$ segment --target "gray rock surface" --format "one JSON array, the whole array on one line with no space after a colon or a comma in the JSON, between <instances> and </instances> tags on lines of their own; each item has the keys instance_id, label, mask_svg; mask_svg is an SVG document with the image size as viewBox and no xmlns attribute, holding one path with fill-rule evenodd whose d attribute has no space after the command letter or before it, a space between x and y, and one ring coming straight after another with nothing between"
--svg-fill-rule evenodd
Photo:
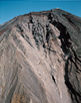
<instances>
[{"instance_id":1,"label":"gray rock surface","mask_svg":"<svg viewBox=\"0 0 81 103\"><path fill-rule=\"evenodd\" d=\"M81 103L81 18L75 16L62 10L58 9L53 9L55 10L39 12L34 12L24 15L16 17L8 22L1 26L0 27L0 103Z\"/></svg>"}]
</instances>

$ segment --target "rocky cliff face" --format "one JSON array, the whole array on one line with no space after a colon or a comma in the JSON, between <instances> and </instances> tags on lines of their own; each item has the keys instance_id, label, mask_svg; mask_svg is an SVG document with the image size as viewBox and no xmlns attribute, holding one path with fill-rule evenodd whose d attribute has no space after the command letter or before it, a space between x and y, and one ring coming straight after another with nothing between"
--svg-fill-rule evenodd
<instances>
[{"instance_id":1,"label":"rocky cliff face","mask_svg":"<svg viewBox=\"0 0 81 103\"><path fill-rule=\"evenodd\" d=\"M39 12L35 12L25 15L17 17L8 22L1 26L0 27L0 103L81 103L81 18L72 15L66 12L59 9L55 9L55 10Z\"/></svg>"}]
</instances>

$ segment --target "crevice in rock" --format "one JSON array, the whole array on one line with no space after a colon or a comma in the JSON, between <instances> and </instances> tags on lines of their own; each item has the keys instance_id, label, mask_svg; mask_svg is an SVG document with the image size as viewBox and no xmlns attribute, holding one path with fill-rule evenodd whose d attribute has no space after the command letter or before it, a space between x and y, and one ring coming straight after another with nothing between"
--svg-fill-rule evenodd
<instances>
[{"instance_id":1,"label":"crevice in rock","mask_svg":"<svg viewBox=\"0 0 81 103\"><path fill-rule=\"evenodd\" d=\"M46 27L47 34L46 35L46 40L48 44L50 38L51 32L49 29L48 24Z\"/></svg>"},{"instance_id":2,"label":"crevice in rock","mask_svg":"<svg viewBox=\"0 0 81 103\"><path fill-rule=\"evenodd\" d=\"M56 85L56 83L55 79L53 75L51 75L53 81Z\"/></svg>"},{"instance_id":3,"label":"crevice in rock","mask_svg":"<svg viewBox=\"0 0 81 103\"><path fill-rule=\"evenodd\" d=\"M24 31L21 26L17 24L16 26L20 31L22 34Z\"/></svg>"},{"instance_id":4,"label":"crevice in rock","mask_svg":"<svg viewBox=\"0 0 81 103\"><path fill-rule=\"evenodd\" d=\"M66 27L62 24L59 22L54 21L53 24L55 26L59 29L60 33L59 40L60 38L61 43L61 47L64 53L67 54L69 53L69 49L71 46L71 39L69 33L67 31Z\"/></svg>"},{"instance_id":5,"label":"crevice in rock","mask_svg":"<svg viewBox=\"0 0 81 103\"><path fill-rule=\"evenodd\" d=\"M53 53L56 54L56 51L54 50L50 47L46 48L48 49L48 51Z\"/></svg>"},{"instance_id":6,"label":"crevice in rock","mask_svg":"<svg viewBox=\"0 0 81 103\"><path fill-rule=\"evenodd\" d=\"M30 17L29 22L32 23L33 23L33 18L31 14L30 13Z\"/></svg>"}]
</instances>

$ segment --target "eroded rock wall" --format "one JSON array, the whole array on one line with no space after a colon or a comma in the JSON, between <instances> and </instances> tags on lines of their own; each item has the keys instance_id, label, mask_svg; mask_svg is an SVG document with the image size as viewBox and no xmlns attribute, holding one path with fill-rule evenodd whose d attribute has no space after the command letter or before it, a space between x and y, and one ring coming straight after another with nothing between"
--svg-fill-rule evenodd
<instances>
[{"instance_id":1,"label":"eroded rock wall","mask_svg":"<svg viewBox=\"0 0 81 103\"><path fill-rule=\"evenodd\" d=\"M80 83L81 75L81 27L81 19L66 12L59 9L43 12L33 13L17 17L0 27L0 103L80 103L81 101L81 81Z\"/></svg>"}]
</instances>

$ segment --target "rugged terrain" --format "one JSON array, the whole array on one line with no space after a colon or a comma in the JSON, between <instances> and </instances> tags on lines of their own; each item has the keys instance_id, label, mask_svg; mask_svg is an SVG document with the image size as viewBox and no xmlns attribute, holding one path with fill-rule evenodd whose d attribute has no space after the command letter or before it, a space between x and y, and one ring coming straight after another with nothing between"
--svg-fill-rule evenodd
<instances>
[{"instance_id":1,"label":"rugged terrain","mask_svg":"<svg viewBox=\"0 0 81 103\"><path fill-rule=\"evenodd\" d=\"M16 17L3 25L0 26L0 103L81 103L81 18L73 15L62 10L58 9L54 9L54 10L39 12L34 12L24 15Z\"/></svg>"}]
</instances>

